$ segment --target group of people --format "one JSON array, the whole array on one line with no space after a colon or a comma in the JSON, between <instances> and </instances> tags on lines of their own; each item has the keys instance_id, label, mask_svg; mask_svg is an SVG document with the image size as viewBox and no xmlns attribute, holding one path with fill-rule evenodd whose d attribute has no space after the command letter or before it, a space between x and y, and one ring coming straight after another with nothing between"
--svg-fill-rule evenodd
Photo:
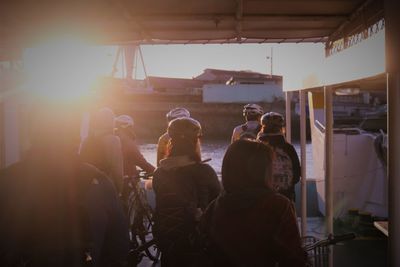
<instances>
[{"instance_id":1,"label":"group of people","mask_svg":"<svg viewBox=\"0 0 400 267\"><path fill-rule=\"evenodd\" d=\"M115 116L111 109L104 108L92 115L88 137L79 145L77 138L77 118L70 112L51 112L43 106L35 113L42 121L32 129L32 146L26 158L0 172L0 209L4 215L0 217L0 266L124 266L128 265L129 237L128 226L121 199L123 177L137 175L137 166L154 176L145 187L154 191L156 200L153 233L161 253L161 266L277 266L305 266L306 255L302 248L294 208L294 186L299 180L300 164L293 147L285 141L283 127L284 120L280 114L272 112L264 114L262 108L254 103L244 106L243 114L247 122L233 130L232 141L223 158L221 184L214 169L208 164L202 161L200 143L202 132L201 124L184 108L173 109L167 115L168 128L165 134L160 137L157 150L157 168L148 163L136 145L133 119L127 115Z\"/></svg>"}]
</instances>

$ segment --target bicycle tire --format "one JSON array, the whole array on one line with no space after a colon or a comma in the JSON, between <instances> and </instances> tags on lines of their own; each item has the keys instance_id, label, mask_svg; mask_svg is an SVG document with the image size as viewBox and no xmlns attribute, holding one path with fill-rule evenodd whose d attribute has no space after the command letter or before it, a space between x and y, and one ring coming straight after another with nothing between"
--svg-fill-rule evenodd
<instances>
[{"instance_id":1,"label":"bicycle tire","mask_svg":"<svg viewBox=\"0 0 400 267\"><path fill-rule=\"evenodd\" d=\"M144 190L140 188L137 188L134 193L130 196L129 201L128 215L130 224L131 242L137 246L135 247L145 247L143 251L148 258L154 262L157 262L160 258L160 251L156 245L156 244L146 247L147 242L153 239L152 230L152 224L153 226L152 217L152 210L149 204L148 205L146 194Z\"/></svg>"},{"instance_id":2,"label":"bicycle tire","mask_svg":"<svg viewBox=\"0 0 400 267\"><path fill-rule=\"evenodd\" d=\"M155 238L154 237L152 231L153 226L152 215L153 213L151 208L148 204L145 208L145 213L143 217L143 225L144 223L146 230L147 228L147 235L145 236L139 236L140 239L142 243L143 244L149 241L145 238L149 235L151 235L151 239ZM146 248L144 251L148 258L154 262L158 262L160 258L161 252L158 247L156 243L151 246ZM147 227L145 224L147 219Z\"/></svg>"}]
</instances>

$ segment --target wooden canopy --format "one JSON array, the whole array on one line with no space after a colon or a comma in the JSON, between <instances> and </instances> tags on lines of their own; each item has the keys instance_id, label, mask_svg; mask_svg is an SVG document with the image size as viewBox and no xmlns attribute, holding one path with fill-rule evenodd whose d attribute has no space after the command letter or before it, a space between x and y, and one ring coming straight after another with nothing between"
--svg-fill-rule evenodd
<instances>
[{"instance_id":1,"label":"wooden canopy","mask_svg":"<svg viewBox=\"0 0 400 267\"><path fill-rule=\"evenodd\" d=\"M383 0L377 0L80 0L13 0L5 0L0 2L0 55L12 55L16 48L23 47L50 34L76 34L100 44L120 44L137 42L151 44L196 44L219 43L238 43L325 42L362 31L383 17Z\"/></svg>"}]
</instances>

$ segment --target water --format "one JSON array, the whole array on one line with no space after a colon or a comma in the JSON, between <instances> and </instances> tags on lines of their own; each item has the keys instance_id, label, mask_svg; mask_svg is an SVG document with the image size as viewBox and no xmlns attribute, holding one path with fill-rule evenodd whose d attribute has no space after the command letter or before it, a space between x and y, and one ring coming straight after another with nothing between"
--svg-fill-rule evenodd
<instances>
[{"instance_id":1,"label":"water","mask_svg":"<svg viewBox=\"0 0 400 267\"><path fill-rule=\"evenodd\" d=\"M226 150L229 145L229 142L218 140L206 140L202 142L202 160L210 158L212 160L208 162L214 169L220 178L221 172L222 160ZM156 158L157 144L148 143L140 145L140 149L145 158L151 163L155 166L156 164ZM313 172L312 157L312 146L310 142L306 147L306 167L307 179L314 178ZM297 153L300 159L300 144L294 144Z\"/></svg>"}]
</instances>

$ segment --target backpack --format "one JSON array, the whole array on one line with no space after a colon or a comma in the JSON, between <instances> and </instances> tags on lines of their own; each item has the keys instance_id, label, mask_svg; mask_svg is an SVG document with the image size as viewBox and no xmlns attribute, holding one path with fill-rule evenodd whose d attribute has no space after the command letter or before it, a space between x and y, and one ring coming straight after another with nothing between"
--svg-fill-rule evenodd
<instances>
[{"instance_id":1,"label":"backpack","mask_svg":"<svg viewBox=\"0 0 400 267\"><path fill-rule=\"evenodd\" d=\"M274 189L279 192L283 192L291 190L293 186L293 180L294 178L292 161L290 157L283 149L278 147L274 147L273 149L275 153L275 157L273 161L272 166L273 185Z\"/></svg>"},{"instance_id":2,"label":"backpack","mask_svg":"<svg viewBox=\"0 0 400 267\"><path fill-rule=\"evenodd\" d=\"M156 172L154 177L153 183L156 183L155 189L156 197L156 210L154 220L154 234L158 240L159 243L169 243L170 240L184 238L188 238L192 233L193 235L197 223L196 222L197 202L189 196L185 190L189 190L181 184L186 180L186 186L193 187L196 185L191 181L191 177L182 177L182 173L177 170L166 171ZM163 178L159 179L160 174ZM196 198L198 196L192 196Z\"/></svg>"},{"instance_id":3,"label":"backpack","mask_svg":"<svg viewBox=\"0 0 400 267\"><path fill-rule=\"evenodd\" d=\"M245 124L242 125L242 130L243 130L239 137L239 139L247 139L256 140L257 138L257 136L261 129L261 125L258 125L257 128L253 129L249 129L249 127Z\"/></svg>"}]
</instances>

